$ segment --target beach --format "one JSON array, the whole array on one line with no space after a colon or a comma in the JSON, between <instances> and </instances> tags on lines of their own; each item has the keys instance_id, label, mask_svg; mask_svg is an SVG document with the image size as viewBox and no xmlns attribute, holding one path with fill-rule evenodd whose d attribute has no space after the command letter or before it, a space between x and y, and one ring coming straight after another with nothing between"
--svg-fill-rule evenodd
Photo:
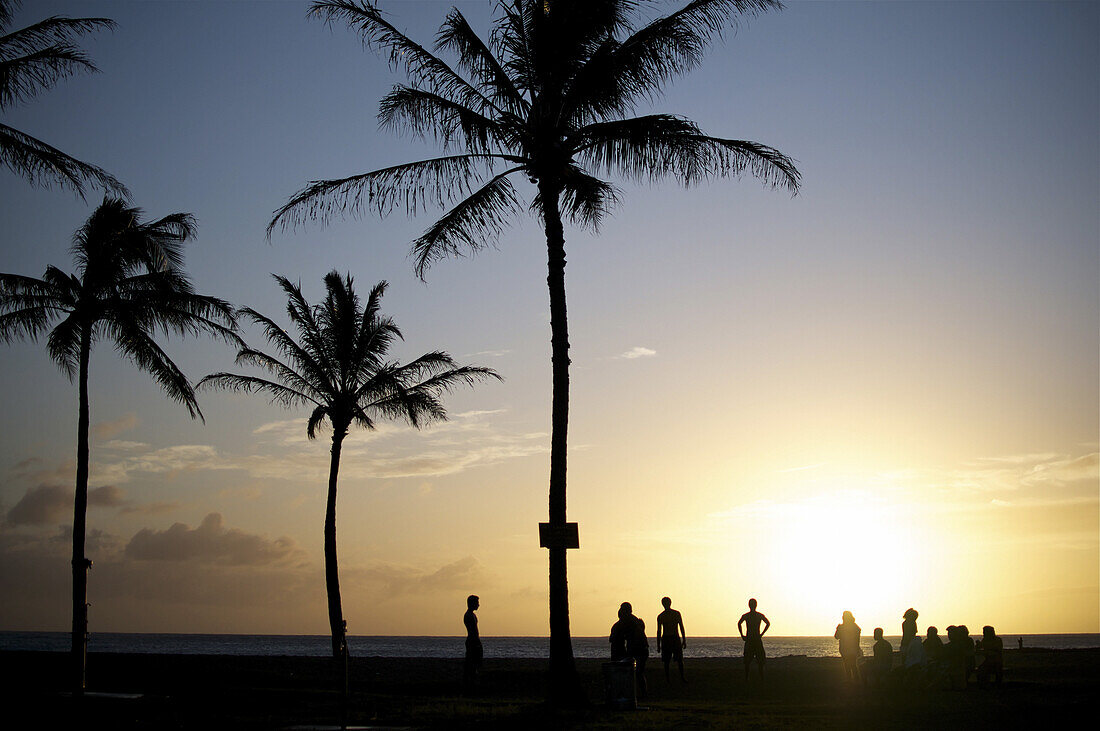
<instances>
[{"instance_id":1,"label":"beach","mask_svg":"<svg viewBox=\"0 0 1100 731\"><path fill-rule=\"evenodd\" d=\"M687 684L665 681L659 658L651 658L647 672L650 693L638 711L613 711L604 706L600 660L579 659L578 667L590 706L574 712L553 712L543 704L546 661L533 659L487 659L476 693L464 695L461 690L461 660L449 658L352 658L350 663L351 695L348 718L350 725L433 728L810 728L955 728L1016 727L1067 723L1079 717L1100 687L1100 649L1064 650L1005 650L1006 677L1003 686L971 686L965 691L887 689L877 690L848 686L842 681L840 659L791 656L769 659L763 682L754 675L746 682L737 658L696 658L686 662ZM327 658L91 653L88 660L88 695L80 708L63 692L67 655L53 652L7 651L0 653L4 679L3 703L9 718L33 719L49 729L77 723L86 727L170 729L215 728L260 729L339 724L340 709L331 660Z\"/></svg>"}]
</instances>

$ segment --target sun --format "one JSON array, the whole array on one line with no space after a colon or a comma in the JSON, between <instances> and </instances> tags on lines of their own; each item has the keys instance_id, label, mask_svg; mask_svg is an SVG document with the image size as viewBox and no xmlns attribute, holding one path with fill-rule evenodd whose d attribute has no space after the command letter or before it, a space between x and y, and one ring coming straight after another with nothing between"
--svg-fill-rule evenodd
<instances>
[{"instance_id":1,"label":"sun","mask_svg":"<svg viewBox=\"0 0 1100 731\"><path fill-rule=\"evenodd\" d=\"M777 515L775 556L785 584L797 598L802 616L823 622L838 621L842 612L848 610L870 622L887 622L897 614L899 624L901 612L913 601L905 592L912 589L916 552L911 528L902 518L903 512L898 507L874 501L864 496L843 495L831 499L819 498L785 506Z\"/></svg>"}]
</instances>

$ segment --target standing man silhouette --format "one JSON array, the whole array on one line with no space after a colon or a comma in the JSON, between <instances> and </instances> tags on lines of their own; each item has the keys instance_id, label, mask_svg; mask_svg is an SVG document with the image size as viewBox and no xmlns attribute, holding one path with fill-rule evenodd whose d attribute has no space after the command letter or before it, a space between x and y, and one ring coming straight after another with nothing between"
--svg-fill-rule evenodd
<instances>
[{"instance_id":1,"label":"standing man silhouette","mask_svg":"<svg viewBox=\"0 0 1100 731\"><path fill-rule=\"evenodd\" d=\"M670 662L674 658L678 665L681 682L687 682L684 676L683 651L686 646L686 636L680 612L671 608L671 600L668 596L661 599L664 610L657 616L657 650L661 653L667 683L670 679Z\"/></svg>"},{"instance_id":2,"label":"standing man silhouette","mask_svg":"<svg viewBox=\"0 0 1100 731\"><path fill-rule=\"evenodd\" d=\"M762 638L770 627L770 622L765 615L756 611L757 603L756 598L750 598L748 605L750 611L742 615L738 623L738 630L744 642L744 666L746 681L749 677L750 667L753 659L757 659L759 676L762 680L765 660L765 653ZM760 622L764 622L764 628L761 632Z\"/></svg>"},{"instance_id":3,"label":"standing man silhouette","mask_svg":"<svg viewBox=\"0 0 1100 731\"><path fill-rule=\"evenodd\" d=\"M467 633L465 644L465 656L463 670L463 684L467 690L472 690L482 663L483 649L480 639L478 627L478 620L475 612L479 607L479 596L470 594L467 599L467 608L463 620Z\"/></svg>"}]
</instances>

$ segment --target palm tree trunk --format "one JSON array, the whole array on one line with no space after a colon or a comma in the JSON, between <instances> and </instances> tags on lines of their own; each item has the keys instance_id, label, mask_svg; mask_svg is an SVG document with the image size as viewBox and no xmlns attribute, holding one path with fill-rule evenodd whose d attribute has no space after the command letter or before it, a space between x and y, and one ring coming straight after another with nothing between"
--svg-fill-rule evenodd
<instances>
[{"instance_id":1,"label":"palm tree trunk","mask_svg":"<svg viewBox=\"0 0 1100 731\"><path fill-rule=\"evenodd\" d=\"M88 495L89 459L89 413L88 376L91 341L90 326L83 326L80 343L78 378L79 382L79 401L77 463L74 508L72 570L72 598L73 604L71 649L72 671L72 688L75 695L82 695L86 684L86 655L88 616L87 611L87 573L90 565L85 556L86 519Z\"/></svg>"},{"instance_id":2,"label":"palm tree trunk","mask_svg":"<svg viewBox=\"0 0 1100 731\"><path fill-rule=\"evenodd\" d=\"M337 663L341 662L343 655L344 630L338 574L336 531L336 512L337 482L342 442L347 433L347 427L334 424L331 453L328 491L324 537L324 551L327 597L333 656Z\"/></svg>"},{"instance_id":3,"label":"palm tree trunk","mask_svg":"<svg viewBox=\"0 0 1100 731\"><path fill-rule=\"evenodd\" d=\"M552 526L564 526L566 522L567 442L569 395L569 349L565 281L565 264L564 233L560 214L558 186L540 181L540 196L542 201L548 252L548 282L551 316L553 389L552 404L552 426L549 493L549 521ZM569 617L566 548L552 545L549 550L550 700L558 704L568 704L578 699L580 690L571 643Z\"/></svg>"}]
</instances>

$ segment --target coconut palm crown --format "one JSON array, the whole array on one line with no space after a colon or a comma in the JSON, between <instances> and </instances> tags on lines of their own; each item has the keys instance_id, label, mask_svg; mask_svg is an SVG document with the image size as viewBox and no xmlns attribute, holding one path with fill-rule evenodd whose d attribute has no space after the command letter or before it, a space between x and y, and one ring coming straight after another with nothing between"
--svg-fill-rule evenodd
<instances>
[{"instance_id":1,"label":"coconut palm crown","mask_svg":"<svg viewBox=\"0 0 1100 731\"><path fill-rule=\"evenodd\" d=\"M356 293L352 277L332 271L323 278L327 293L321 304L309 305L299 286L283 276L274 277L288 298L287 313L299 336L295 338L270 318L248 307L239 313L259 326L279 356L271 355L250 347L241 347L236 362L269 372L271 378L223 372L205 376L199 387L267 394L273 402L285 407L304 406L312 409L306 425L307 436L313 440L325 424L332 429L332 441L324 542L329 615L333 655L339 661L346 650L336 551L336 505L338 472L343 441L352 425L374 430L377 420L404 420L416 428L448 418L441 396L458 385L470 385L499 375L487 368L457 365L446 352L429 352L403 365L386 359L389 348L402 334L392 319L380 314L380 302L388 284L380 282L370 292L364 305Z\"/></svg>"},{"instance_id":2,"label":"coconut palm crown","mask_svg":"<svg viewBox=\"0 0 1100 731\"><path fill-rule=\"evenodd\" d=\"M636 114L639 108L655 101L668 83L698 65L709 42L743 17L781 7L775 0L692 0L663 17L647 18L644 11L659 4L642 0L501 0L487 40L477 35L458 8L449 11L431 50L400 32L373 3L350 0L318 0L309 13L326 22L348 24L369 45L387 53L391 66L405 71L410 83L397 85L380 101L380 126L434 140L444 154L344 178L312 181L275 212L267 233L371 210L382 216L401 203L411 215L427 206L446 207L446 212L411 244L415 270L423 278L430 265L443 258L476 252L490 245L513 215L529 207L542 221L547 243L553 377L549 523L565 525L569 368L563 221L595 229L620 196L609 176L650 183L668 178L689 186L710 178L750 174L768 185L796 192L801 178L792 160L774 148L755 142L710 136L688 118L668 113ZM565 547L550 547L550 663L552 700L575 694L576 678L569 632ZM535 191L528 206L521 201L513 180L530 181Z\"/></svg>"},{"instance_id":3,"label":"coconut palm crown","mask_svg":"<svg viewBox=\"0 0 1100 731\"><path fill-rule=\"evenodd\" d=\"M83 691L87 619L86 594L88 562L85 555L86 514L88 493L90 404L88 384L91 349L99 340L111 340L119 352L154 377L169 397L183 404L193 418L203 418L190 381L153 338L157 334L211 334L236 343L235 316L228 302L196 293L182 268L183 244L195 235L195 220L190 214L176 213L151 222L141 222L142 210L128 206L122 199L104 199L73 237L71 250L78 272L70 274L50 265L41 279L13 274L0 274L0 341L35 340L48 330L47 347L52 359L70 379L79 381L78 437L73 537L73 687L78 693Z\"/></svg>"},{"instance_id":4,"label":"coconut palm crown","mask_svg":"<svg viewBox=\"0 0 1100 731\"><path fill-rule=\"evenodd\" d=\"M51 17L20 29L10 29L14 11L21 5L17 0L0 0L0 113L31 100L63 79L80 72L97 72L96 66L74 42L86 34L115 28L115 22L106 18L81 18ZM0 163L35 186L48 187L55 185L72 189L83 199L90 184L100 187L110 194L128 196L125 186L103 169L76 159L22 131L0 123Z\"/></svg>"}]
</instances>

